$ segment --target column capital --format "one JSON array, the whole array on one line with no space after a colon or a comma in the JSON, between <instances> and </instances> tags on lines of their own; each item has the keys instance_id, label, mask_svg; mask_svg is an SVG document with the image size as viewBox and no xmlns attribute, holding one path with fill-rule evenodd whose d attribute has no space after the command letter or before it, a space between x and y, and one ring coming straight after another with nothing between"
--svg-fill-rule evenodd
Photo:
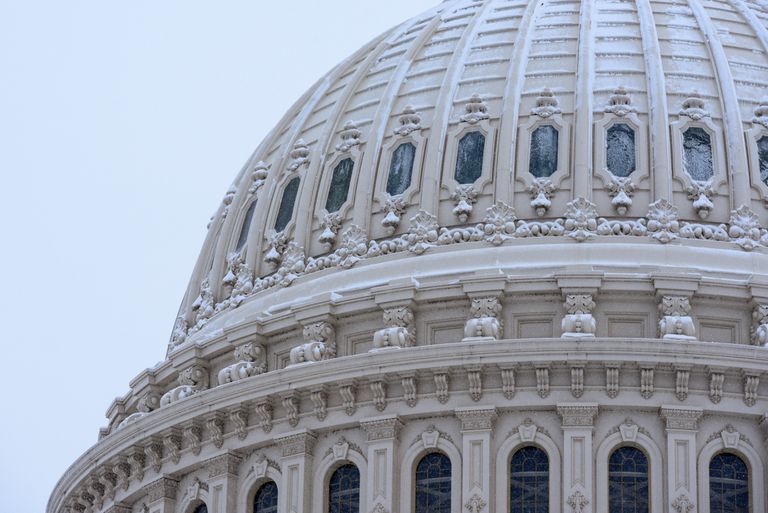
<instances>
[{"instance_id":1,"label":"column capital","mask_svg":"<svg viewBox=\"0 0 768 513\"><path fill-rule=\"evenodd\" d=\"M557 413L562 419L562 427L593 427L595 418L598 412L598 403L561 403L557 405Z\"/></svg>"},{"instance_id":2,"label":"column capital","mask_svg":"<svg viewBox=\"0 0 768 513\"><path fill-rule=\"evenodd\" d=\"M698 422L703 415L703 409L699 408L672 406L661 406L659 415L666 421L666 430L673 430L698 431Z\"/></svg>"},{"instance_id":3,"label":"column capital","mask_svg":"<svg viewBox=\"0 0 768 513\"><path fill-rule=\"evenodd\" d=\"M314 433L308 430L293 431L295 432L287 433L275 439L281 448L283 458L298 456L312 456L313 451L317 438Z\"/></svg>"},{"instance_id":4,"label":"column capital","mask_svg":"<svg viewBox=\"0 0 768 513\"><path fill-rule=\"evenodd\" d=\"M165 499L171 499L175 500L178 486L178 481L167 477L163 477L156 480L144 487L144 490L148 497L149 504Z\"/></svg>"},{"instance_id":5,"label":"column capital","mask_svg":"<svg viewBox=\"0 0 768 513\"><path fill-rule=\"evenodd\" d=\"M221 455L206 460L204 464L210 478L214 478L226 475L230 475L237 476L239 472L239 466L243 459L239 454L228 452Z\"/></svg>"},{"instance_id":6,"label":"column capital","mask_svg":"<svg viewBox=\"0 0 768 513\"><path fill-rule=\"evenodd\" d=\"M397 439L402 428L403 424L400 420L399 416L395 415L382 416L363 419L360 422L361 428L367 432L368 442L388 440L393 440Z\"/></svg>"},{"instance_id":7,"label":"column capital","mask_svg":"<svg viewBox=\"0 0 768 513\"><path fill-rule=\"evenodd\" d=\"M472 407L458 408L454 410L455 415L459 418L462 424L462 432L479 431L489 431L493 429L493 423L498 416L496 406L479 406L477 407Z\"/></svg>"}]
</instances>

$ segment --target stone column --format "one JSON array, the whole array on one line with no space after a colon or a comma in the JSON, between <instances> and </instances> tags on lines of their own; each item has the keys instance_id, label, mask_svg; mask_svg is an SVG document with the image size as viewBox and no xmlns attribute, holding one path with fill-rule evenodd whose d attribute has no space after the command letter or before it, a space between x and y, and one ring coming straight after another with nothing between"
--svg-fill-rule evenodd
<instances>
[{"instance_id":1,"label":"stone column","mask_svg":"<svg viewBox=\"0 0 768 513\"><path fill-rule=\"evenodd\" d=\"M176 499L178 485L178 481L167 477L163 477L146 486L144 489L148 497L148 513L175 513Z\"/></svg>"},{"instance_id":2,"label":"stone column","mask_svg":"<svg viewBox=\"0 0 768 513\"><path fill-rule=\"evenodd\" d=\"M237 507L237 481L240 463L242 462L242 458L234 453L227 453L210 459L205 462L205 467L208 473L209 501L207 505L209 513L229 513L235 511Z\"/></svg>"},{"instance_id":3,"label":"stone column","mask_svg":"<svg viewBox=\"0 0 768 513\"><path fill-rule=\"evenodd\" d=\"M594 467L593 442L594 420L598 412L598 405L594 403L563 403L557 405L557 411L562 419L562 427L564 439L563 446L563 511L573 513L593 513Z\"/></svg>"},{"instance_id":4,"label":"stone column","mask_svg":"<svg viewBox=\"0 0 768 513\"><path fill-rule=\"evenodd\" d=\"M282 481L280 489L279 513L311 513L311 497L313 478L311 471L312 463L312 454L317 438L310 430L300 430L280 436L276 440L281 447L282 455L281 463L282 471Z\"/></svg>"},{"instance_id":5,"label":"stone column","mask_svg":"<svg viewBox=\"0 0 768 513\"><path fill-rule=\"evenodd\" d=\"M497 409L493 406L480 406L455 409L455 414L462 422L462 502L466 510L472 513L480 513L486 511L486 507L490 504L493 493L490 486L493 482L490 474L492 469L491 458L491 446L493 423L497 416Z\"/></svg>"},{"instance_id":6,"label":"stone column","mask_svg":"<svg viewBox=\"0 0 768 513\"><path fill-rule=\"evenodd\" d=\"M397 456L397 447L399 433L403 425L397 415L389 415L364 419L360 420L360 425L367 434L368 441L367 452L368 468L367 472L368 496L363 499L365 506L361 509L366 512L377 511L397 511L396 500L399 480L394 477L399 474L399 462Z\"/></svg>"},{"instance_id":7,"label":"stone column","mask_svg":"<svg viewBox=\"0 0 768 513\"><path fill-rule=\"evenodd\" d=\"M698 509L695 503L698 497L697 486L696 436L698 429L698 422L704 411L700 408L669 406L661 406L660 415L666 422L667 446L667 481L668 497L667 510L672 511L684 511L690 513L696 513Z\"/></svg>"}]
</instances>

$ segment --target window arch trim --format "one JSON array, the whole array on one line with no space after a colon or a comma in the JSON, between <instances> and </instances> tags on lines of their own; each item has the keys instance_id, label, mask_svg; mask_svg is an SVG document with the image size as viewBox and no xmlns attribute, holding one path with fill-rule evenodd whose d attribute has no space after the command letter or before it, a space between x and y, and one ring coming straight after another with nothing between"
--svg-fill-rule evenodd
<instances>
[{"instance_id":1,"label":"window arch trim","mask_svg":"<svg viewBox=\"0 0 768 513\"><path fill-rule=\"evenodd\" d=\"M559 449L553 440L548 436L542 433L536 432L532 440L524 440L519 432L508 438L497 451L496 466L496 511L508 511L509 505L510 479L509 475L512 456L520 449L531 446L543 450L549 460L549 508L550 512L558 511L561 506L561 458Z\"/></svg>"},{"instance_id":2,"label":"window arch trim","mask_svg":"<svg viewBox=\"0 0 768 513\"><path fill-rule=\"evenodd\" d=\"M720 188L728 184L730 178L725 159L724 139L721 128L714 124L711 119L706 117L699 120L693 120L680 114L678 122L671 123L673 168L673 176L677 184L673 184L673 190L684 190L694 182L686 171L684 161L684 134L690 128L699 128L705 131L710 137L713 163L713 175L711 179L705 182L711 183L716 197L722 192Z\"/></svg>"},{"instance_id":3,"label":"window arch trim","mask_svg":"<svg viewBox=\"0 0 768 513\"><path fill-rule=\"evenodd\" d=\"M367 461L363 455L354 449L349 448L345 457L337 459L333 453L327 454L319 463L317 469L317 475L322 477L322 486L313 486L312 504L322 504L322 512L327 513L328 509L328 498L330 480L334 472L343 465L352 464L356 466L360 474L360 513L365 513L368 494L367 485L368 487L369 477Z\"/></svg>"},{"instance_id":4,"label":"window arch trim","mask_svg":"<svg viewBox=\"0 0 768 513\"><path fill-rule=\"evenodd\" d=\"M250 473L238 487L237 506L237 511L252 513L255 496L260 487L269 481L273 481L278 486L278 504L282 499L282 474L277 470L272 467L267 465L266 470L262 473L258 471ZM243 467L248 468L256 462L254 455L252 459L244 462Z\"/></svg>"},{"instance_id":5,"label":"window arch trim","mask_svg":"<svg viewBox=\"0 0 768 513\"><path fill-rule=\"evenodd\" d=\"M418 463L427 454L435 452L442 453L448 457L451 463L451 502L453 510L460 509L462 493L462 461L461 454L457 447L443 438L439 438L435 448L426 448L423 443L418 443L409 448L404 455L401 468L407 470L400 473L400 511L413 511L415 496L415 474Z\"/></svg>"},{"instance_id":6,"label":"window arch trim","mask_svg":"<svg viewBox=\"0 0 768 513\"><path fill-rule=\"evenodd\" d=\"M357 187L360 175L360 170L363 159L363 155L357 148L353 148L349 152L341 153L337 153L334 158L324 163L321 169L321 176L315 181L317 193L312 200L314 203L314 213L317 219L321 221L327 213L326 206L336 168L345 160L351 160L353 164L346 199L335 213L344 218L348 217L349 213L355 202Z\"/></svg>"},{"instance_id":7,"label":"window arch trim","mask_svg":"<svg viewBox=\"0 0 768 513\"><path fill-rule=\"evenodd\" d=\"M379 206L383 205L388 194L386 189L392 160L396 149L401 145L407 143L413 144L416 149L410 185L400 196L404 198L409 203L420 189L424 162L424 156L426 148L426 142L421 133L417 131L404 136L393 137L381 150L377 166L377 172L375 178L366 178L367 173L360 174L359 187L360 192L366 190L366 180L374 180L373 197Z\"/></svg>"},{"instance_id":8,"label":"window arch trim","mask_svg":"<svg viewBox=\"0 0 768 513\"><path fill-rule=\"evenodd\" d=\"M665 473L664 462L661 451L654 441L645 434L638 432L634 440L624 437L620 431L605 438L597 449L595 462L596 474L596 506L595 511L608 511L609 501L608 470L610 457L617 449L628 446L636 448L643 452L648 460L649 469L650 513L664 513L664 498L662 493L656 492L663 489L663 477Z\"/></svg>"},{"instance_id":9,"label":"window arch trim","mask_svg":"<svg viewBox=\"0 0 768 513\"><path fill-rule=\"evenodd\" d=\"M726 447L722 437L717 437L703 447L699 453L697 464L698 468L698 513L710 513L709 494L710 488L709 469L712 458L716 455L722 453L731 453L737 455L747 464L749 473L749 485L751 506L750 511L759 512L765 511L765 497L762 489L765 477L764 467L759 454L753 447L740 441L735 447Z\"/></svg>"},{"instance_id":10,"label":"window arch trim","mask_svg":"<svg viewBox=\"0 0 768 513\"><path fill-rule=\"evenodd\" d=\"M440 176L441 188L445 189L450 196L460 184L456 179L457 160L459 153L459 146L462 139L469 134L475 132L481 134L484 138L483 158L481 166L481 172L477 179L471 183L475 190L482 193L486 186L494 181L494 160L498 151L497 140L497 128L491 125L490 120L486 119L474 124L462 122L452 128L446 133L444 159L441 165Z\"/></svg>"}]
</instances>

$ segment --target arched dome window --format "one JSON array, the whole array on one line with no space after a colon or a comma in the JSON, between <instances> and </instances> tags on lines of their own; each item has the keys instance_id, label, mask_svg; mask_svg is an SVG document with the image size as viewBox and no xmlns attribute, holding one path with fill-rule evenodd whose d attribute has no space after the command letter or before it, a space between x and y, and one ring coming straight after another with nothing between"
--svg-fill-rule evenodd
<instances>
[{"instance_id":1,"label":"arched dome window","mask_svg":"<svg viewBox=\"0 0 768 513\"><path fill-rule=\"evenodd\" d=\"M710 513L749 513L750 509L749 486L749 471L745 461L733 453L721 453L713 457L709 465L710 483Z\"/></svg>"},{"instance_id":2,"label":"arched dome window","mask_svg":"<svg viewBox=\"0 0 768 513\"><path fill-rule=\"evenodd\" d=\"M278 503L278 490L277 485L272 480L263 484L256 493L254 499L253 513L277 513Z\"/></svg>"},{"instance_id":3,"label":"arched dome window","mask_svg":"<svg viewBox=\"0 0 768 513\"><path fill-rule=\"evenodd\" d=\"M442 453L430 453L423 457L419 462L416 468L415 491L415 513L451 513L451 475L452 471L450 459Z\"/></svg>"},{"instance_id":4,"label":"arched dome window","mask_svg":"<svg viewBox=\"0 0 768 513\"><path fill-rule=\"evenodd\" d=\"M472 184L481 176L484 157L485 137L481 132L474 131L466 134L461 138L458 145L457 160L454 178L460 184Z\"/></svg>"},{"instance_id":5,"label":"arched dome window","mask_svg":"<svg viewBox=\"0 0 768 513\"><path fill-rule=\"evenodd\" d=\"M399 195L406 191L410 185L414 166L416 151L416 146L409 141L398 146L393 152L386 187L386 191L389 195L394 196Z\"/></svg>"},{"instance_id":6,"label":"arched dome window","mask_svg":"<svg viewBox=\"0 0 768 513\"><path fill-rule=\"evenodd\" d=\"M628 177L636 168L635 130L625 123L616 123L607 130L606 146L606 158L608 171L615 176L620 177Z\"/></svg>"},{"instance_id":7,"label":"arched dome window","mask_svg":"<svg viewBox=\"0 0 768 513\"><path fill-rule=\"evenodd\" d=\"M549 513L549 462L546 453L538 447L529 446L522 448L515 452L511 459L510 468L510 513Z\"/></svg>"},{"instance_id":8,"label":"arched dome window","mask_svg":"<svg viewBox=\"0 0 768 513\"><path fill-rule=\"evenodd\" d=\"M685 171L693 180L702 181L708 181L713 177L714 173L713 154L711 137L703 128L697 127L689 127L683 134L683 162Z\"/></svg>"},{"instance_id":9,"label":"arched dome window","mask_svg":"<svg viewBox=\"0 0 768 513\"><path fill-rule=\"evenodd\" d=\"M194 513L208 513L207 505L204 503L202 503L195 508Z\"/></svg>"},{"instance_id":10,"label":"arched dome window","mask_svg":"<svg viewBox=\"0 0 768 513\"><path fill-rule=\"evenodd\" d=\"M358 468L352 464L347 464L340 467L334 471L329 482L328 507L328 513L358 513L360 502L360 474Z\"/></svg>"},{"instance_id":11,"label":"arched dome window","mask_svg":"<svg viewBox=\"0 0 768 513\"><path fill-rule=\"evenodd\" d=\"M347 158L338 163L334 169L328 193L325 210L330 213L337 212L346 201L348 196L354 165L354 160Z\"/></svg>"},{"instance_id":12,"label":"arched dome window","mask_svg":"<svg viewBox=\"0 0 768 513\"><path fill-rule=\"evenodd\" d=\"M768 136L764 136L757 141L758 151L758 155L761 181L767 185L768 185Z\"/></svg>"},{"instance_id":13,"label":"arched dome window","mask_svg":"<svg viewBox=\"0 0 768 513\"><path fill-rule=\"evenodd\" d=\"M552 176L558 168L558 156L559 134L558 130L554 126L548 125L543 125L536 128L531 134L529 171L535 178L544 178Z\"/></svg>"},{"instance_id":14,"label":"arched dome window","mask_svg":"<svg viewBox=\"0 0 768 513\"><path fill-rule=\"evenodd\" d=\"M609 458L609 513L648 513L650 500L649 489L649 466L647 457L642 451L634 447L621 447L614 451Z\"/></svg>"},{"instance_id":15,"label":"arched dome window","mask_svg":"<svg viewBox=\"0 0 768 513\"><path fill-rule=\"evenodd\" d=\"M245 246L253 219L254 214L256 206L256 201L253 201L249 207L246 213L240 233L238 239L236 249L239 251Z\"/></svg>"},{"instance_id":16,"label":"arched dome window","mask_svg":"<svg viewBox=\"0 0 768 513\"><path fill-rule=\"evenodd\" d=\"M294 207L300 183L300 177L296 177L289 181L284 190L275 223L275 230L279 232L283 231L288 224L292 219Z\"/></svg>"}]
</instances>

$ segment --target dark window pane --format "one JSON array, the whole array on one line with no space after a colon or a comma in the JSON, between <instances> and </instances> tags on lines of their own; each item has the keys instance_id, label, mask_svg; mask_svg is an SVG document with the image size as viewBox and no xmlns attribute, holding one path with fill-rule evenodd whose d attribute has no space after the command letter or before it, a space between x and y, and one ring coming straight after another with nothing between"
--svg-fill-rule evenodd
<instances>
[{"instance_id":1,"label":"dark window pane","mask_svg":"<svg viewBox=\"0 0 768 513\"><path fill-rule=\"evenodd\" d=\"M254 499L254 513L277 513L278 501L278 490L277 486L274 482L270 481L261 486L257 492Z\"/></svg>"},{"instance_id":2,"label":"dark window pane","mask_svg":"<svg viewBox=\"0 0 768 513\"><path fill-rule=\"evenodd\" d=\"M208 513L207 507L205 503L201 504L194 510L194 513Z\"/></svg>"},{"instance_id":3,"label":"dark window pane","mask_svg":"<svg viewBox=\"0 0 768 513\"><path fill-rule=\"evenodd\" d=\"M351 464L347 464L338 468L331 477L329 484L329 500L328 513L359 513L360 491L360 473L356 466Z\"/></svg>"},{"instance_id":4,"label":"dark window pane","mask_svg":"<svg viewBox=\"0 0 768 513\"><path fill-rule=\"evenodd\" d=\"M612 126L607 130L607 165L609 172L618 177L627 177L636 169L635 132L628 124L619 123Z\"/></svg>"},{"instance_id":5,"label":"dark window pane","mask_svg":"<svg viewBox=\"0 0 768 513\"><path fill-rule=\"evenodd\" d=\"M353 160L349 159L344 159L334 169L331 182L325 207L326 211L330 213L338 211L347 199L354 166Z\"/></svg>"},{"instance_id":6,"label":"dark window pane","mask_svg":"<svg viewBox=\"0 0 768 513\"><path fill-rule=\"evenodd\" d=\"M711 179L714 173L712 147L710 135L704 129L697 127L690 127L684 133L684 148L683 161L685 170L692 179L699 181L707 181Z\"/></svg>"},{"instance_id":7,"label":"dark window pane","mask_svg":"<svg viewBox=\"0 0 768 513\"><path fill-rule=\"evenodd\" d=\"M710 513L749 513L749 474L747 465L742 459L732 453L721 453L712 458L709 469L710 477Z\"/></svg>"},{"instance_id":8,"label":"dark window pane","mask_svg":"<svg viewBox=\"0 0 768 513\"><path fill-rule=\"evenodd\" d=\"M249 207L246 213L240 233L237 244L236 248L238 251L243 248L247 241L248 235L249 230L253 220L253 216L255 211L256 205L256 201L253 201Z\"/></svg>"},{"instance_id":9,"label":"dark window pane","mask_svg":"<svg viewBox=\"0 0 768 513\"><path fill-rule=\"evenodd\" d=\"M386 188L387 193L392 196L400 195L410 186L416 151L416 147L411 143L403 143L395 149L392 156Z\"/></svg>"},{"instance_id":10,"label":"dark window pane","mask_svg":"<svg viewBox=\"0 0 768 513\"><path fill-rule=\"evenodd\" d=\"M470 184L475 182L481 175L484 155L485 137L481 132L470 132L462 137L459 142L456 167L455 172L455 180L460 184Z\"/></svg>"},{"instance_id":11,"label":"dark window pane","mask_svg":"<svg viewBox=\"0 0 768 513\"><path fill-rule=\"evenodd\" d=\"M609 460L609 513L649 513L649 468L647 458L643 452L633 447L622 447L612 453Z\"/></svg>"},{"instance_id":12,"label":"dark window pane","mask_svg":"<svg viewBox=\"0 0 768 513\"><path fill-rule=\"evenodd\" d=\"M277 217L275 224L275 230L279 232L285 229L285 228L292 219L294 207L300 183L300 178L296 177L291 180L286 186L284 190Z\"/></svg>"},{"instance_id":13,"label":"dark window pane","mask_svg":"<svg viewBox=\"0 0 768 513\"><path fill-rule=\"evenodd\" d=\"M534 130L531 136L529 171L534 177L541 178L549 177L553 175L557 169L558 165L559 131L554 127L549 125L545 125L539 127Z\"/></svg>"},{"instance_id":14,"label":"dark window pane","mask_svg":"<svg viewBox=\"0 0 768 513\"><path fill-rule=\"evenodd\" d=\"M544 451L536 447L524 447L515 452L511 460L510 469L510 513L549 513L549 464L547 455Z\"/></svg>"},{"instance_id":15,"label":"dark window pane","mask_svg":"<svg viewBox=\"0 0 768 513\"><path fill-rule=\"evenodd\" d=\"M415 495L415 513L451 513L451 463L448 457L440 453L430 453L421 459L416 468Z\"/></svg>"},{"instance_id":16,"label":"dark window pane","mask_svg":"<svg viewBox=\"0 0 768 513\"><path fill-rule=\"evenodd\" d=\"M760 177L763 182L768 186L768 137L763 137L758 140L758 150L760 173Z\"/></svg>"}]
</instances>

